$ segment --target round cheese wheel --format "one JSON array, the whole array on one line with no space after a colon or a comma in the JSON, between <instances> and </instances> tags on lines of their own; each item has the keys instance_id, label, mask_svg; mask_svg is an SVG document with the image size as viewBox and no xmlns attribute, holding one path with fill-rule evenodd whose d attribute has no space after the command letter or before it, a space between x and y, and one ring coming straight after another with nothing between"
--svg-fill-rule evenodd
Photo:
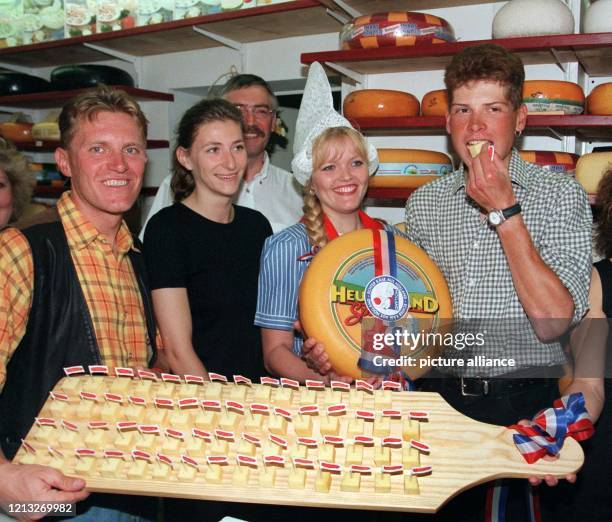
<instances>
[{"instance_id":1,"label":"round cheese wheel","mask_svg":"<svg viewBox=\"0 0 612 522\"><path fill-rule=\"evenodd\" d=\"M597 86L593 89L587 98L587 110L588 114L599 115L612 115L612 82L604 83Z\"/></svg>"},{"instance_id":2,"label":"round cheese wheel","mask_svg":"<svg viewBox=\"0 0 612 522\"><path fill-rule=\"evenodd\" d=\"M599 0L589 3L591 4L586 11L583 22L583 32L586 33L612 32L612 0Z\"/></svg>"},{"instance_id":3,"label":"round cheese wheel","mask_svg":"<svg viewBox=\"0 0 612 522\"><path fill-rule=\"evenodd\" d=\"M524 82L523 91L523 102L527 107L529 112L562 112L566 114L581 114L584 110L585 100L584 93L581 87L572 82L547 80L529 80Z\"/></svg>"},{"instance_id":4,"label":"round cheese wheel","mask_svg":"<svg viewBox=\"0 0 612 522\"><path fill-rule=\"evenodd\" d=\"M523 160L537 165L548 171L564 173L575 176L576 167L579 156L576 154L563 152L539 151L528 150L526 151L519 151L519 155Z\"/></svg>"},{"instance_id":5,"label":"round cheese wheel","mask_svg":"<svg viewBox=\"0 0 612 522\"><path fill-rule=\"evenodd\" d=\"M492 28L493 38L500 38L543 35L552 34L569 34L574 32L574 18L570 9L560 0L511 0L498 11L493 21Z\"/></svg>"},{"instance_id":6,"label":"round cheese wheel","mask_svg":"<svg viewBox=\"0 0 612 522\"><path fill-rule=\"evenodd\" d=\"M17 143L32 142L32 131L33 123L6 122L0 124L0 133L4 138Z\"/></svg>"},{"instance_id":7,"label":"round cheese wheel","mask_svg":"<svg viewBox=\"0 0 612 522\"><path fill-rule=\"evenodd\" d=\"M423 13L409 12L384 12L365 16L361 16L344 25L340 33L340 49L361 49L398 46L411 46L426 43L438 43L451 42L455 40L453 30L446 20L439 17Z\"/></svg>"},{"instance_id":8,"label":"round cheese wheel","mask_svg":"<svg viewBox=\"0 0 612 522\"><path fill-rule=\"evenodd\" d=\"M576 178L581 184L589 195L595 195L597 192L598 185L605 172L612 167L612 152L595 152L585 154L581 156L577 163L576 170Z\"/></svg>"},{"instance_id":9,"label":"round cheese wheel","mask_svg":"<svg viewBox=\"0 0 612 522\"><path fill-rule=\"evenodd\" d=\"M379 167L375 175L370 178L369 187L385 187L416 188L425 184L453 171L452 160L445 154L433 151L413 149L378 149Z\"/></svg>"},{"instance_id":10,"label":"round cheese wheel","mask_svg":"<svg viewBox=\"0 0 612 522\"><path fill-rule=\"evenodd\" d=\"M343 105L343 112L345 117L350 118L385 117L406 117L417 116L419 113L419 102L416 97L409 93L401 91L378 89L367 89L350 93L345 99Z\"/></svg>"},{"instance_id":11,"label":"round cheese wheel","mask_svg":"<svg viewBox=\"0 0 612 522\"><path fill-rule=\"evenodd\" d=\"M448 111L448 97L445 88L444 89L431 91L425 94L421 102L421 114L424 116L445 116Z\"/></svg>"},{"instance_id":12,"label":"round cheese wheel","mask_svg":"<svg viewBox=\"0 0 612 522\"><path fill-rule=\"evenodd\" d=\"M383 320L375 318L370 310L371 303L376 301L376 287L381 277L375 278L374 236L387 237L385 232L366 230L358 230L342 236L332 241L315 256L305 274L300 287L299 296L300 321L307 336L315 338L324 345L332 366L337 373L358 378L364 376L358 364L363 344L361 336L375 348L376 338L372 332L379 331ZM392 287L396 290L387 296L386 311L393 308L400 316L404 310L403 319L395 318L396 326L408 325L413 332L443 332L449 327L452 310L450 294L442 273L424 251L412 243L395 235L397 274ZM401 345L400 355L414 359L439 354L442 347L433 344L418 343L412 347ZM400 367L384 367L389 373L402 368L413 380L419 377L429 369L418 364Z\"/></svg>"},{"instance_id":13,"label":"round cheese wheel","mask_svg":"<svg viewBox=\"0 0 612 522\"><path fill-rule=\"evenodd\" d=\"M60 141L60 131L58 122L42 122L34 125L32 129L32 135L34 139L39 140Z\"/></svg>"}]
</instances>

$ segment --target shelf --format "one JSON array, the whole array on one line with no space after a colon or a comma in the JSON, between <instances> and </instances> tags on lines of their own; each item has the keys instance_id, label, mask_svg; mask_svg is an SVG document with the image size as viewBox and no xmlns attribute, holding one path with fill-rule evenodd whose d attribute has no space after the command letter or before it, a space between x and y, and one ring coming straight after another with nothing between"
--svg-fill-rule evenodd
<instances>
[{"instance_id":1,"label":"shelf","mask_svg":"<svg viewBox=\"0 0 612 522\"><path fill-rule=\"evenodd\" d=\"M31 109L39 109L56 107L60 107L68 100L88 89L73 89L75 90L58 91L54 91L6 96L0 96L0 106ZM125 86L114 86L119 89L123 90L139 101L173 101L175 97L171 94Z\"/></svg>"},{"instance_id":2,"label":"shelf","mask_svg":"<svg viewBox=\"0 0 612 522\"><path fill-rule=\"evenodd\" d=\"M366 199L396 200L401 200L406 201L408 198L416 189L410 188L401 188L379 187L372 187L367 190Z\"/></svg>"},{"instance_id":3,"label":"shelf","mask_svg":"<svg viewBox=\"0 0 612 522\"><path fill-rule=\"evenodd\" d=\"M193 28L197 27L239 43L248 43L297 36L335 32L340 31L340 23L327 14L325 6L314 0L295 0L290 2L239 10L110 32L8 48L0 49L0 64L13 64L25 67L40 67L106 60L110 57L100 50L86 46L88 44L134 56L145 56L221 46L219 42L197 33Z\"/></svg>"},{"instance_id":4,"label":"shelf","mask_svg":"<svg viewBox=\"0 0 612 522\"><path fill-rule=\"evenodd\" d=\"M542 130L565 136L574 135L585 141L607 141L612 140L612 116L580 115L542 115L528 115L526 133L531 134L541 133ZM391 118L363 118L352 120L353 124L362 131L368 134L384 134L390 132L408 134L445 134L445 117L439 117L417 116L419 117Z\"/></svg>"},{"instance_id":5,"label":"shelf","mask_svg":"<svg viewBox=\"0 0 612 522\"><path fill-rule=\"evenodd\" d=\"M573 62L578 62L591 77L612 75L612 33L604 33L557 35L470 41L434 44L430 43L407 47L388 47L376 49L359 49L305 53L301 54L301 62L306 65L316 61L337 63L360 74L408 72L444 69L454 55L469 46L484 43L495 43L519 54L525 64L543 64Z\"/></svg>"},{"instance_id":6,"label":"shelf","mask_svg":"<svg viewBox=\"0 0 612 522\"><path fill-rule=\"evenodd\" d=\"M54 152L56 148L60 146L58 141L34 141L30 142L14 143L18 150L28 152ZM168 149L170 144L168 140L147 140L147 150L156 149Z\"/></svg>"},{"instance_id":7,"label":"shelf","mask_svg":"<svg viewBox=\"0 0 612 522\"><path fill-rule=\"evenodd\" d=\"M496 2L498 0L377 0L374 2L371 0L344 0L344 3L363 14L370 14L376 12L401 11L428 10L439 8L444 8ZM339 6L332 0L321 0L321 2L333 9L339 9Z\"/></svg>"}]
</instances>

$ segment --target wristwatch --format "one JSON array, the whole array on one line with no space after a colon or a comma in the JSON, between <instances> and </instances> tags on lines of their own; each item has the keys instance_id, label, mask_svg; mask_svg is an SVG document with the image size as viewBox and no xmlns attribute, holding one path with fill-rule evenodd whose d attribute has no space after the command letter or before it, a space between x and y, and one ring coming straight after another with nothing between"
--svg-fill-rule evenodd
<instances>
[{"instance_id":1,"label":"wristwatch","mask_svg":"<svg viewBox=\"0 0 612 522\"><path fill-rule=\"evenodd\" d=\"M521 205L517 203L503 210L494 209L488 213L488 220L489 224L493 227L497 227L505 221L511 217L521 212Z\"/></svg>"}]
</instances>

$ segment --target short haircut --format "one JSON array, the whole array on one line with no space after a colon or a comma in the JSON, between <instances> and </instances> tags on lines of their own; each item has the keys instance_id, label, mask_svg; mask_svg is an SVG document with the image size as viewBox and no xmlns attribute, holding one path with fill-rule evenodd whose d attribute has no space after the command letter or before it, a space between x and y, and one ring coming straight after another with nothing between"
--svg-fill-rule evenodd
<instances>
[{"instance_id":1,"label":"short haircut","mask_svg":"<svg viewBox=\"0 0 612 522\"><path fill-rule=\"evenodd\" d=\"M523 98L523 86L525 75L523 64L519 56L496 44L481 44L467 47L453 57L451 62L446 69L444 78L448 96L449 106L453 103L453 94L456 89L473 81L486 80L498 82L506 87L506 95L515 110L521 106Z\"/></svg>"},{"instance_id":2,"label":"short haircut","mask_svg":"<svg viewBox=\"0 0 612 522\"><path fill-rule=\"evenodd\" d=\"M16 149L11 143L0 138L0 170L4 171L7 177L11 187L13 198L13 210L9 219L9 223L16 221L20 218L31 200L34 183L34 176L25 157L20 153Z\"/></svg>"},{"instance_id":3,"label":"short haircut","mask_svg":"<svg viewBox=\"0 0 612 522\"><path fill-rule=\"evenodd\" d=\"M237 74L239 75L232 76L224 85L221 90L220 96L224 98L230 92L253 86L258 86L264 88L267 92L271 101L271 109L275 111L278 109L278 100L267 82L260 77L252 74Z\"/></svg>"},{"instance_id":4,"label":"short haircut","mask_svg":"<svg viewBox=\"0 0 612 522\"><path fill-rule=\"evenodd\" d=\"M143 137L146 141L148 122L138 103L129 95L125 91L100 84L95 88L84 92L73 98L65 104L59 117L60 138L61 146L67 148L74 136L79 118L85 118L91 122L101 112L108 112L125 113L135 120L142 132Z\"/></svg>"},{"instance_id":5,"label":"short haircut","mask_svg":"<svg viewBox=\"0 0 612 522\"><path fill-rule=\"evenodd\" d=\"M193 173L184 167L178 160L176 153L179 147L189 149L193 144L201 126L210 123L218 121L233 121L242 128L243 124L241 112L231 103L222 99L204 99L189 108L183 115L177 127L176 136L176 144L172 160L172 170L171 189L174 194L174 201L180 202L191 194L195 188L195 182Z\"/></svg>"}]
</instances>

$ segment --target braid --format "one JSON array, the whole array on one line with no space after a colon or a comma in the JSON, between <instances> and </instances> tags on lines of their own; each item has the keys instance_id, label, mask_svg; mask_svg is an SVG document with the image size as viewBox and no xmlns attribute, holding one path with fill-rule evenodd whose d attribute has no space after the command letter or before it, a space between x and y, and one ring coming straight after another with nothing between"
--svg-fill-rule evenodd
<instances>
[{"instance_id":1,"label":"braid","mask_svg":"<svg viewBox=\"0 0 612 522\"><path fill-rule=\"evenodd\" d=\"M328 243L328 239L325 233L323 223L323 213L321 205L317 197L311 189L311 181L309 180L305 186L303 211L304 213L304 221L310 244L322 248Z\"/></svg>"}]
</instances>

